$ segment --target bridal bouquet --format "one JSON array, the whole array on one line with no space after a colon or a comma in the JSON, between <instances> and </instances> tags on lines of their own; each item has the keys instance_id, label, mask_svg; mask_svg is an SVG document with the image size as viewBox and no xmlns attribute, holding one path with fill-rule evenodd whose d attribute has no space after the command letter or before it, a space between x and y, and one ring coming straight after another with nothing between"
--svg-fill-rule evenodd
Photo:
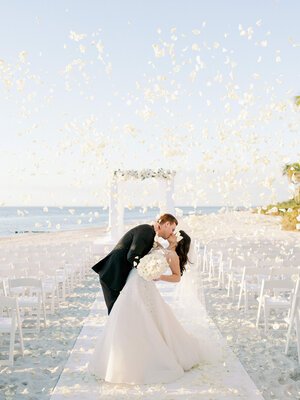
<instances>
[{"instance_id":1,"label":"bridal bouquet","mask_svg":"<svg viewBox=\"0 0 300 400\"><path fill-rule=\"evenodd\" d=\"M166 270L169 266L167 261L163 250L156 250L149 253L140 259L140 261L137 267L138 274L143 278L148 281L159 278Z\"/></svg>"}]
</instances>

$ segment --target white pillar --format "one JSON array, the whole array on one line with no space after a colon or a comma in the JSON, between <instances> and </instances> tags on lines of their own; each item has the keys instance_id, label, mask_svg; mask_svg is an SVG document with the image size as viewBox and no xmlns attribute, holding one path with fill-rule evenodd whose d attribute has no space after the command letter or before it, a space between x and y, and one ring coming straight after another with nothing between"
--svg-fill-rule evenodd
<instances>
[{"instance_id":1,"label":"white pillar","mask_svg":"<svg viewBox=\"0 0 300 400\"><path fill-rule=\"evenodd\" d=\"M116 178L113 178L111 184L110 192L109 213L109 227L111 239L112 241L116 241L118 238L118 187L118 183Z\"/></svg>"},{"instance_id":2,"label":"white pillar","mask_svg":"<svg viewBox=\"0 0 300 400\"><path fill-rule=\"evenodd\" d=\"M175 216L174 194L174 178L172 177L171 179L167 180L166 197L166 207L168 211L167 212Z\"/></svg>"},{"instance_id":3,"label":"white pillar","mask_svg":"<svg viewBox=\"0 0 300 400\"><path fill-rule=\"evenodd\" d=\"M111 241L116 243L121 237L124 233L124 208L121 194L121 190L120 183L117 177L113 177L111 183L110 193L109 214L109 226ZM159 183L161 188L160 192L162 195L159 200L160 214L169 213L175 215L174 196L174 175L169 179L159 179Z\"/></svg>"},{"instance_id":4,"label":"white pillar","mask_svg":"<svg viewBox=\"0 0 300 400\"><path fill-rule=\"evenodd\" d=\"M174 196L174 179L173 177L170 179L160 179L160 184L161 188L160 192L162 196L159 202L160 211L160 215L165 213L169 213L175 215Z\"/></svg>"},{"instance_id":5,"label":"white pillar","mask_svg":"<svg viewBox=\"0 0 300 400\"><path fill-rule=\"evenodd\" d=\"M124 232L124 207L122 199L119 192L117 208L117 222L116 237L116 241L117 241L123 236Z\"/></svg>"}]
</instances>

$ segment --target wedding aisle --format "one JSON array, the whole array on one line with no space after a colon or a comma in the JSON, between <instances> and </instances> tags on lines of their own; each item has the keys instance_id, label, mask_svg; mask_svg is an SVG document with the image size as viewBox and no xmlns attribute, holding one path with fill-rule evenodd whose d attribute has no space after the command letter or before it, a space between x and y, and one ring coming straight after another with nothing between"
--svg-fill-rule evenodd
<instances>
[{"instance_id":1,"label":"wedding aisle","mask_svg":"<svg viewBox=\"0 0 300 400\"><path fill-rule=\"evenodd\" d=\"M183 377L173 383L149 385L119 385L98 381L88 374L87 365L92 353L97 337L101 334L107 318L107 313L103 297L100 293L93 305L62 373L53 392L51 399L56 400L70 399L75 400L119 399L128 398L133 399L137 398L146 399L206 399L231 400L236 399L263 400L263 398L239 361L226 344L213 322L210 320L209 324L212 336L218 337L223 347L222 361L212 365L204 364L185 373ZM176 295L176 286L160 282L159 289L164 298L177 312L181 306ZM190 326L198 324L196 315L194 321L188 321ZM185 321L180 321L187 325Z\"/></svg>"}]
</instances>

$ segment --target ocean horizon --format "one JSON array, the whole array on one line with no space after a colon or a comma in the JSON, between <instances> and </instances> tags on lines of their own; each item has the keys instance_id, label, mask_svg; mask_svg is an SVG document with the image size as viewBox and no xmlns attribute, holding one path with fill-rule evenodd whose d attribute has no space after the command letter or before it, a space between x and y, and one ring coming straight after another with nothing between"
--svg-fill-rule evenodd
<instances>
[{"instance_id":1,"label":"ocean horizon","mask_svg":"<svg viewBox=\"0 0 300 400\"><path fill-rule=\"evenodd\" d=\"M9 237L30 232L36 233L62 231L93 227L104 227L108 225L109 217L109 208L98 206L47 206L30 206L26 207L22 206L7 206L5 207L0 207L0 237ZM159 207L148 207L146 208L137 206L132 208L124 208L124 223L153 221L159 213ZM181 210L183 216L194 214L198 215L215 213L226 206L199 206L195 207L189 206L176 206L176 208ZM233 207L226 207L231 209Z\"/></svg>"}]
</instances>

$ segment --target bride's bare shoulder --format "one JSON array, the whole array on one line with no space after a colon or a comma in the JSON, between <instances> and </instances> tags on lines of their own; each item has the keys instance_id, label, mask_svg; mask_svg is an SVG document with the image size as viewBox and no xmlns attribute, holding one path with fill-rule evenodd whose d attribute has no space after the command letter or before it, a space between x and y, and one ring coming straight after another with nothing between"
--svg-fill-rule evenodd
<instances>
[{"instance_id":1,"label":"bride's bare shoulder","mask_svg":"<svg viewBox=\"0 0 300 400\"><path fill-rule=\"evenodd\" d=\"M178 256L176 252L177 251L172 250L168 250L167 248L166 253L167 258L169 258L172 262L172 260L176 260L180 258Z\"/></svg>"}]
</instances>

